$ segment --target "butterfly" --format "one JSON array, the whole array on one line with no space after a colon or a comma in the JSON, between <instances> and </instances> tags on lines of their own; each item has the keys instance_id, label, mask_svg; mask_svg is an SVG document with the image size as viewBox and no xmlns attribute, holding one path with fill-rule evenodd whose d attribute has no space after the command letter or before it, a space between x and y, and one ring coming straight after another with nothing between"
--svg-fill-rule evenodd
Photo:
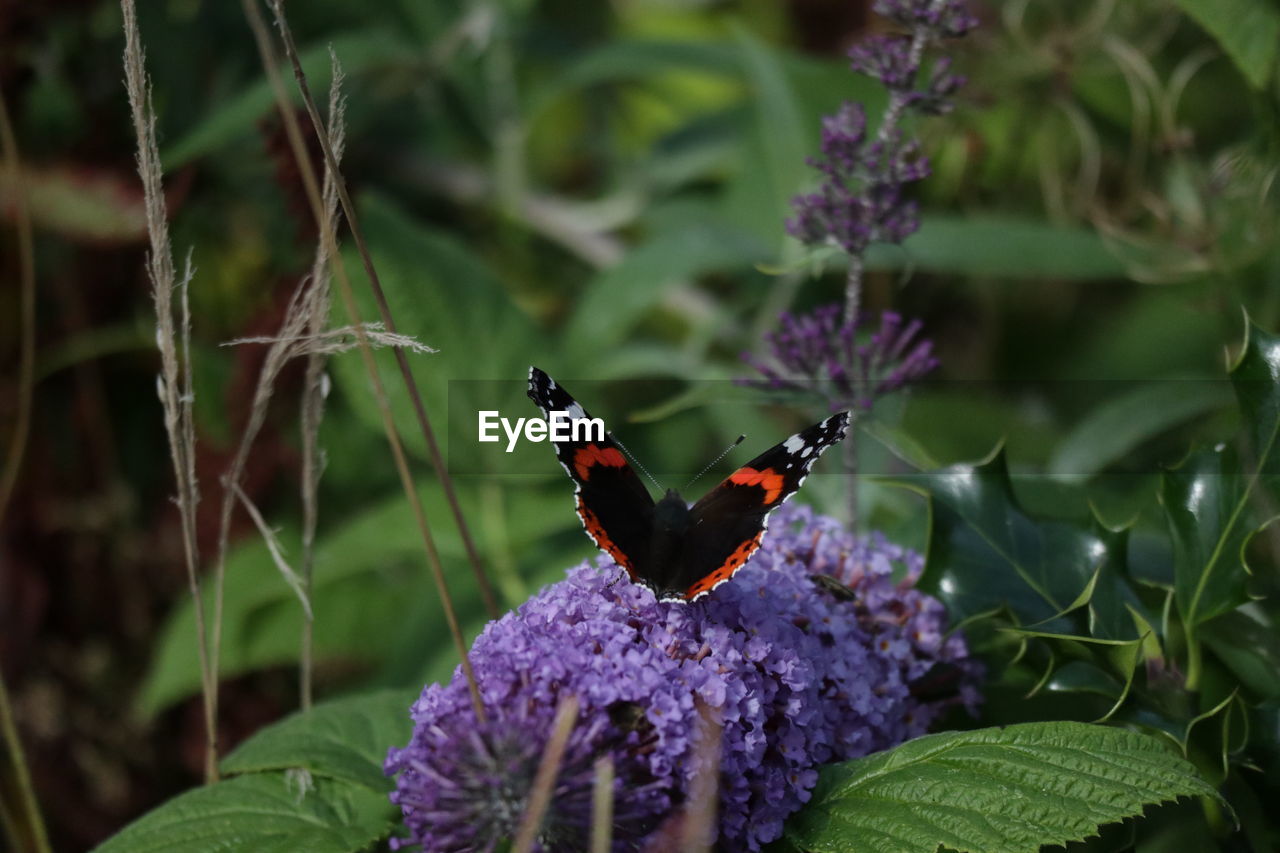
<instances>
[{"instance_id":1,"label":"butterfly","mask_svg":"<svg viewBox=\"0 0 1280 853\"><path fill-rule=\"evenodd\" d=\"M672 488L656 504L610 434L552 443L558 459L574 483L577 512L588 536L636 582L651 589L661 601L694 602L734 576L759 547L771 512L795 494L819 456L846 436L850 416L842 412L787 438L734 472L691 506ZM571 419L590 418L582 406L546 373L531 366L527 394L550 421L554 412L563 412Z\"/></svg>"}]
</instances>

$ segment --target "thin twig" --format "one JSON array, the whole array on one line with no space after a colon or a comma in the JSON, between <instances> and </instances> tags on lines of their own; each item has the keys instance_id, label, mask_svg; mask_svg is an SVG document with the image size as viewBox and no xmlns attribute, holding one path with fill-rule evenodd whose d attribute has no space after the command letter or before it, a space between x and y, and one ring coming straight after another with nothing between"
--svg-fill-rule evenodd
<instances>
[{"instance_id":1,"label":"thin twig","mask_svg":"<svg viewBox=\"0 0 1280 853\"><path fill-rule=\"evenodd\" d=\"M327 166L334 172L342 208L364 268L381 320L389 333L397 333L394 321L360 226L359 220L334 155L333 148L315 104L280 0L269 0L286 53L292 65L297 85L321 146ZM395 350L395 358L427 447L429 458L439 479L480 590L487 612L491 619L499 615L498 606L463 514L450 476L440 451L436 437L406 356L401 350Z\"/></svg>"},{"instance_id":2,"label":"thin twig","mask_svg":"<svg viewBox=\"0 0 1280 853\"><path fill-rule=\"evenodd\" d=\"M308 353L300 409L300 424L302 451L300 487L303 510L302 543L302 580L304 593L310 601L313 589L315 538L318 522L318 484L324 468L323 452L319 445L319 431L323 417L327 386L324 370L327 360L324 353L314 350ZM319 239L311 273L312 293L306 326L308 337L316 338L323 334L329 321L331 298L328 274L327 240ZM331 52L331 78L328 131L339 161L345 141L344 101L341 95L343 73L335 55ZM304 619L300 653L300 698L303 711L310 711L313 698L314 642L314 618ZM336 182L333 170L326 167L323 180L322 198L328 219L322 227L324 231L336 231Z\"/></svg>"},{"instance_id":3,"label":"thin twig","mask_svg":"<svg viewBox=\"0 0 1280 853\"><path fill-rule=\"evenodd\" d=\"M304 588L302 579L288 563L284 556L284 551L275 532L268 524L257 507L243 490L239 483L232 485L232 490L259 531L278 570L286 582L298 597L304 612L305 621L311 622L313 615L312 606L308 595Z\"/></svg>"},{"instance_id":4,"label":"thin twig","mask_svg":"<svg viewBox=\"0 0 1280 853\"><path fill-rule=\"evenodd\" d=\"M16 417L0 479L0 519L4 516L21 468L29 435L33 397L35 352L35 292L34 241L20 154L4 97L0 91L0 142L3 146L5 169L11 174L7 182L13 191L20 290L18 395Z\"/></svg>"},{"instance_id":5,"label":"thin twig","mask_svg":"<svg viewBox=\"0 0 1280 853\"><path fill-rule=\"evenodd\" d=\"M161 356L162 371L157 380L176 483L188 584L194 604L206 730L205 778L210 782L218 778L216 649L211 653L199 578L195 518L199 492L194 470L193 392L191 387L188 289L191 273L189 256L184 276L178 280L173 261L151 99L138 27L134 0L121 0L125 38L124 65L127 91L138 148L137 163L143 186L150 247L146 265L157 316L157 342ZM178 351L179 332L174 328L173 290L181 290L182 358Z\"/></svg>"},{"instance_id":6,"label":"thin twig","mask_svg":"<svg viewBox=\"0 0 1280 853\"><path fill-rule=\"evenodd\" d=\"M0 480L0 521L4 518L24 458L30 423L34 380L35 282L33 236L19 151L4 95L0 90L0 138L6 170L10 177L8 183L14 194L21 294L20 339L20 355L17 417ZM46 827L41 813L4 680L0 673L0 743L4 744L26 822L37 853L49 853L50 849ZM16 846L18 842L18 820L6 811L5 828Z\"/></svg>"},{"instance_id":7,"label":"thin twig","mask_svg":"<svg viewBox=\"0 0 1280 853\"><path fill-rule=\"evenodd\" d=\"M577 697L570 694L560 700L552 726L552 730L535 775L525 812L511 847L511 853L529 853L537 837L554 791L555 783L569 737L577 720L579 701Z\"/></svg>"},{"instance_id":8,"label":"thin twig","mask_svg":"<svg viewBox=\"0 0 1280 853\"><path fill-rule=\"evenodd\" d=\"M274 337L244 339L233 343L264 342L270 343L258 373L247 420L232 458L222 478L223 491L219 519L219 530L215 568L215 614L213 630L214 666L217 667L221 638L225 575L232 516L237 497L244 502L252 515L256 512L241 489L250 454L265 421L278 376L289 360L302 353L322 353L341 350L342 336L326 341L323 330L318 338L311 338L308 331L318 301L328 302L318 291L325 287L323 271L327 256L322 240L317 249L312 274L298 285L289 302L278 334ZM326 178L329 193L324 198L325 227L332 228L337 209L337 199L331 187L332 182ZM304 591L299 579L295 589L304 600L304 625L312 620L309 591ZM309 706L309 698L304 690L302 703ZM292 569L284 573L292 585ZM269 548L274 549L270 537L264 532ZM258 527L266 531L265 522ZM342 147L339 141L338 150L340 157Z\"/></svg>"},{"instance_id":9,"label":"thin twig","mask_svg":"<svg viewBox=\"0 0 1280 853\"><path fill-rule=\"evenodd\" d=\"M696 773L691 781L689 799L685 807L685 817L681 831L682 841L678 849L692 853L706 853L711 850L714 842L719 790L720 765L723 725L711 719L709 707L700 699L695 699L699 717L699 740L695 749Z\"/></svg>"},{"instance_id":10,"label":"thin twig","mask_svg":"<svg viewBox=\"0 0 1280 853\"><path fill-rule=\"evenodd\" d=\"M612 845L614 767L611 757L607 754L596 761L594 766L592 835L590 853L610 853Z\"/></svg>"},{"instance_id":11,"label":"thin twig","mask_svg":"<svg viewBox=\"0 0 1280 853\"><path fill-rule=\"evenodd\" d=\"M0 676L0 742L4 743L10 755L10 764L19 792L20 801L33 842L36 853L50 853L51 849L48 839L46 827L40 810L12 712L7 690L2 676ZM13 823L13 841L17 844L18 820L10 815L5 824Z\"/></svg>"},{"instance_id":12,"label":"thin twig","mask_svg":"<svg viewBox=\"0 0 1280 853\"><path fill-rule=\"evenodd\" d=\"M326 247L344 306L354 330L397 471L423 541L429 566L469 689L471 701L478 720L484 721L486 716L466 646L447 586L439 554L415 485L368 338L361 323L350 280L341 255L337 250L335 230L325 228L321 194L312 162L279 72L269 29L254 0L242 0L242 7L255 37L263 66L273 91L284 127L296 160L312 213ZM333 150L326 133L320 134L327 151Z\"/></svg>"}]
</instances>

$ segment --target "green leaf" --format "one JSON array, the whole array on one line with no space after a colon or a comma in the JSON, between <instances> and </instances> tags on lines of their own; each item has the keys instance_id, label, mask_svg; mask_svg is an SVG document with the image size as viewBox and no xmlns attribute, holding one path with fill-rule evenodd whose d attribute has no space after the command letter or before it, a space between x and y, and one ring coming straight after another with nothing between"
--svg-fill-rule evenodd
<instances>
[{"instance_id":1,"label":"green leaf","mask_svg":"<svg viewBox=\"0 0 1280 853\"><path fill-rule=\"evenodd\" d=\"M1280 336L1271 335L1249 322L1246 327L1246 338L1240 356L1230 372L1230 379L1251 440L1251 448L1258 471L1265 476L1273 476L1280 472L1280 455L1277 445L1280 434Z\"/></svg>"},{"instance_id":2,"label":"green leaf","mask_svg":"<svg viewBox=\"0 0 1280 853\"><path fill-rule=\"evenodd\" d=\"M1154 737L1120 729L1069 722L1051 722L925 736L883 753L824 768L810 803L789 822L786 834L797 847L817 853L842 853L869 850L932 853L942 844L962 853L1035 853L1043 846L1083 839L1096 833L1100 826L1142 814L1144 806L1187 796L1217 797L1215 790L1196 774L1195 768Z\"/></svg>"},{"instance_id":3,"label":"green leaf","mask_svg":"<svg viewBox=\"0 0 1280 853\"><path fill-rule=\"evenodd\" d=\"M767 181L771 208L758 212L780 224L789 213L791 200L801 189L806 177L805 157L809 152L795 94L778 55L744 28L739 28L736 33L754 106L755 136L763 156L748 167L751 172L759 170ZM788 242L793 248L798 249L793 242Z\"/></svg>"},{"instance_id":4,"label":"green leaf","mask_svg":"<svg viewBox=\"0 0 1280 853\"><path fill-rule=\"evenodd\" d=\"M165 170L170 171L217 149L240 136L251 132L256 122L275 107L274 96L265 77L261 77L237 95L222 103L213 105L198 125L169 145L164 145L163 160ZM330 43L342 63L346 74L360 73L375 67L414 59L417 48L404 42L395 32L378 29L340 35L321 44L304 48L300 53L300 60L313 93L327 91L330 78ZM291 100L301 103L289 63L282 63L281 69Z\"/></svg>"},{"instance_id":5,"label":"green leaf","mask_svg":"<svg viewBox=\"0 0 1280 853\"><path fill-rule=\"evenodd\" d=\"M409 356L414 377L445 459L449 458L450 435L457 433L474 443L477 406L472 405L467 384L449 380L468 379L510 380L513 390L522 390L532 355L550 350L530 318L519 309L501 280L475 251L451 234L421 222L389 198L368 194L358 202L372 258L398 331L439 350L435 355ZM425 442L393 353L384 348L374 353L395 421L406 447L423 457L426 453ZM381 435L383 426L361 353L349 352L334 357L331 362L335 380L362 421ZM357 254L348 248L343 254L352 278L361 318L375 321L379 316ZM340 299L335 299L334 324L349 323Z\"/></svg>"},{"instance_id":6,"label":"green leaf","mask_svg":"<svg viewBox=\"0 0 1280 853\"><path fill-rule=\"evenodd\" d=\"M449 644L433 583L428 580L420 537L406 499L397 496L336 527L317 542L312 601L316 619L316 659L372 664L386 659L407 644L419 650ZM266 549L257 540L233 550L227 564L221 669L224 677L266 666L292 664L297 661L302 616L295 597L274 568ZM138 700L138 712L147 717L200 689L193 604L187 596L179 600L162 629L156 653ZM428 518L439 520L433 530L456 607L464 620L481 612L479 595L440 489L428 483L419 491ZM549 494L542 488L510 489L506 538L516 553L556 531L577 526L572 512L545 512ZM477 518L479 499L475 491L460 484L459 495L467 519ZM475 531L478 547L487 554L493 546L488 531Z\"/></svg>"},{"instance_id":7,"label":"green leaf","mask_svg":"<svg viewBox=\"0 0 1280 853\"><path fill-rule=\"evenodd\" d=\"M385 793L336 780L319 778L302 791L282 772L245 775L189 791L150 811L97 848L96 853L222 853L226 851L253 851L257 853L287 853L304 850L310 853L353 853L388 835L393 827L394 810Z\"/></svg>"},{"instance_id":8,"label":"green leaf","mask_svg":"<svg viewBox=\"0 0 1280 853\"><path fill-rule=\"evenodd\" d=\"M1249 523L1247 514L1248 484L1241 471L1237 453L1232 448L1222 446L1198 452L1162 478L1160 495L1173 541L1176 603L1184 624L1190 629L1215 616L1233 609L1249 600L1243 549L1256 528Z\"/></svg>"},{"instance_id":9,"label":"green leaf","mask_svg":"<svg viewBox=\"0 0 1280 853\"><path fill-rule=\"evenodd\" d=\"M222 760L220 766L225 775L302 768L314 774L361 785L375 792L388 793L393 786L382 770L388 747L406 743L412 729L409 710L419 691L387 690L346 697L317 705L309 712L298 712L257 732Z\"/></svg>"},{"instance_id":10,"label":"green leaf","mask_svg":"<svg viewBox=\"0 0 1280 853\"><path fill-rule=\"evenodd\" d=\"M1049 473L1059 477L1091 477L1122 458L1144 442L1164 431L1195 417L1203 416L1227 403L1229 398L1220 383L1197 383L1192 393L1188 393L1187 383L1175 378L1142 385L1095 408L1062 440L1049 463Z\"/></svg>"},{"instance_id":11,"label":"green leaf","mask_svg":"<svg viewBox=\"0 0 1280 853\"><path fill-rule=\"evenodd\" d=\"M1244 687L1267 699L1280 699L1280 634L1274 624L1266 624L1243 610L1224 614L1203 626L1200 637Z\"/></svg>"},{"instance_id":12,"label":"green leaf","mask_svg":"<svg viewBox=\"0 0 1280 853\"><path fill-rule=\"evenodd\" d=\"M1020 218L985 215L961 218L949 216L924 216L920 229L900 246L873 244L867 259L868 268L874 270L918 270L956 276L983 276L1085 280L1126 277L1123 265L1094 231L1083 228L1057 226Z\"/></svg>"},{"instance_id":13,"label":"green leaf","mask_svg":"<svg viewBox=\"0 0 1280 853\"><path fill-rule=\"evenodd\" d=\"M981 464L953 466L898 481L923 490L929 497L932 521L926 568L919 585L943 599L954 621L1006 605L1022 624L1036 624L1059 617L1087 588L1102 562L1117 560L1105 540L1082 523L1034 518L1023 510L1014 495L1002 449Z\"/></svg>"},{"instance_id":14,"label":"green leaf","mask_svg":"<svg viewBox=\"0 0 1280 853\"><path fill-rule=\"evenodd\" d=\"M568 361L576 363L586 358L596 359L602 351L617 345L644 314L651 310L676 286L710 270L747 269L768 251L762 243L740 229L717 222L705 222L698 226L663 232L650 241L632 249L618 264L602 272L587 285L567 326L566 335L570 352L579 354Z\"/></svg>"},{"instance_id":15,"label":"green leaf","mask_svg":"<svg viewBox=\"0 0 1280 853\"><path fill-rule=\"evenodd\" d=\"M1174 0L1179 7L1217 40L1252 87L1262 89L1267 83L1276 60L1277 51L1280 47L1280 10L1271 0Z\"/></svg>"}]
</instances>

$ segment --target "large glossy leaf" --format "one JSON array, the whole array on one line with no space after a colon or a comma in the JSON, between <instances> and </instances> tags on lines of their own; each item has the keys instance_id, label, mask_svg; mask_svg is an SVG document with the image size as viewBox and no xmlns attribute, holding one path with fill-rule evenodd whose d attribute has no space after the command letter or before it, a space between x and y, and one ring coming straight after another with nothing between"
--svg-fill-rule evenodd
<instances>
[{"instance_id":1,"label":"large glossy leaf","mask_svg":"<svg viewBox=\"0 0 1280 853\"><path fill-rule=\"evenodd\" d=\"M1240 356L1230 372L1230 377L1251 443L1249 448L1257 471L1264 477L1273 477L1280 472L1280 419L1280 336L1272 335L1249 323L1246 329L1246 338Z\"/></svg>"},{"instance_id":2,"label":"large glossy leaf","mask_svg":"<svg viewBox=\"0 0 1280 853\"><path fill-rule=\"evenodd\" d=\"M989 853L1034 853L1045 845L1062 844L1094 835L1102 825L1142 814L1145 806L1186 796L1218 797L1214 789L1196 774L1195 768L1154 737L1120 729L1054 721L922 737L886 752L823 769L810 803L789 822L787 832L793 845L815 853L850 853L867 850L934 853L941 844L953 850Z\"/></svg>"},{"instance_id":3,"label":"large glossy leaf","mask_svg":"<svg viewBox=\"0 0 1280 853\"><path fill-rule=\"evenodd\" d=\"M1277 54L1280 49L1280 10L1272 0L1176 0L1176 4L1215 38L1252 86L1260 90L1266 85L1275 66Z\"/></svg>"},{"instance_id":4,"label":"large glossy leaf","mask_svg":"<svg viewBox=\"0 0 1280 853\"><path fill-rule=\"evenodd\" d=\"M409 708L418 695L418 690L387 690L346 697L317 705L308 712L298 712L256 733L223 759L220 766L225 775L302 768L315 775L329 777L364 786L375 792L387 792L393 787L381 770L389 747L407 742L411 729Z\"/></svg>"},{"instance_id":5,"label":"large glossy leaf","mask_svg":"<svg viewBox=\"0 0 1280 853\"><path fill-rule=\"evenodd\" d=\"M953 621L1001 607L1008 607L1022 624L1035 624L1060 616L1079 598L1106 560L1115 560L1106 542L1085 523L1034 519L1021 508L1012 489L1002 449L981 464L952 466L901 481L925 491L930 501L932 524L926 569L920 584L946 602Z\"/></svg>"},{"instance_id":6,"label":"large glossy leaf","mask_svg":"<svg viewBox=\"0 0 1280 853\"><path fill-rule=\"evenodd\" d=\"M171 800L138 819L96 849L96 853L224 853L228 851L252 851L256 853L356 853L392 831L394 810L385 793L342 781L320 778L304 788L284 772L249 774L192 790Z\"/></svg>"},{"instance_id":7,"label":"large glossy leaf","mask_svg":"<svg viewBox=\"0 0 1280 853\"><path fill-rule=\"evenodd\" d=\"M1181 466L1163 475L1160 495L1173 541L1176 602L1184 623L1191 629L1210 618L1235 608L1248 600L1243 549L1257 527L1248 520L1248 479L1242 474L1237 453L1232 448L1221 446L1193 454Z\"/></svg>"}]
</instances>

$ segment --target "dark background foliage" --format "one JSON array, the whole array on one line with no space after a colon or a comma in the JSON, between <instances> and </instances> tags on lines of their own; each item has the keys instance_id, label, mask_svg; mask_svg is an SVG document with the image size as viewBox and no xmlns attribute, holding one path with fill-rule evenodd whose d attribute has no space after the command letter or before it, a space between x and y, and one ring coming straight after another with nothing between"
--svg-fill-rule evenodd
<instances>
[{"instance_id":1,"label":"dark background foliage","mask_svg":"<svg viewBox=\"0 0 1280 853\"><path fill-rule=\"evenodd\" d=\"M291 23L321 91L331 42L348 73L348 173L400 328L441 350L414 362L427 401L446 430L465 506L505 606L515 604L587 553L559 470L543 447L473 458L465 445L479 399L527 417L520 381L531 362L573 383L655 473L680 483L740 431L761 445L813 414L761 406L730 383L779 310L839 299L840 264L816 265L782 234L788 199L812 180L803 159L817 150L819 118L850 98L875 104L882 94L846 69L842 52L873 23L861 2L405 2L296 4ZM920 187L924 227L904 245L872 253L865 304L921 318L943 364L928 382L881 408L861 439L865 471L911 481L913 469L982 458L1002 439L1017 493L1036 512L1138 522L1134 536L1163 528L1152 509L1161 467L1232 434L1236 419L1224 366L1243 340L1242 308L1261 329L1280 327L1280 257L1276 248L1276 11L1262 0L1234 0L1219 19L1251 22L1233 29L1213 22L1207 2L994 2L974 3L983 25L955 49L969 83L954 114L919 125L936 173ZM121 69L120 9L112 1L0 2L0 81L15 121L37 233L37 388L32 437L0 540L0 657L57 849L84 849L199 778L203 738L177 516L155 381L154 321L143 271L145 231ZM263 351L221 342L275 332L316 236L238 4L171 0L141 3L139 14L153 80L176 251L192 250L199 477L206 487L198 531L202 552L212 553L217 533L215 489L242 426ZM448 674L454 662L355 354L333 363L316 598L320 692L416 684ZM296 707L297 610L247 518L237 516L229 578L222 737L228 747ZM291 543L296 537L300 365L285 370L244 486ZM17 258L8 226L0 262L0 435L13 423L19 328ZM863 487L866 525L923 549L930 527L922 498L871 477ZM471 631L485 618L437 488L410 440L453 585ZM836 509L839 477L816 477L809 499ZM1016 717L1017 696L996 694L991 719ZM11 187L0 183L0 216L12 222Z\"/></svg>"}]
</instances>

